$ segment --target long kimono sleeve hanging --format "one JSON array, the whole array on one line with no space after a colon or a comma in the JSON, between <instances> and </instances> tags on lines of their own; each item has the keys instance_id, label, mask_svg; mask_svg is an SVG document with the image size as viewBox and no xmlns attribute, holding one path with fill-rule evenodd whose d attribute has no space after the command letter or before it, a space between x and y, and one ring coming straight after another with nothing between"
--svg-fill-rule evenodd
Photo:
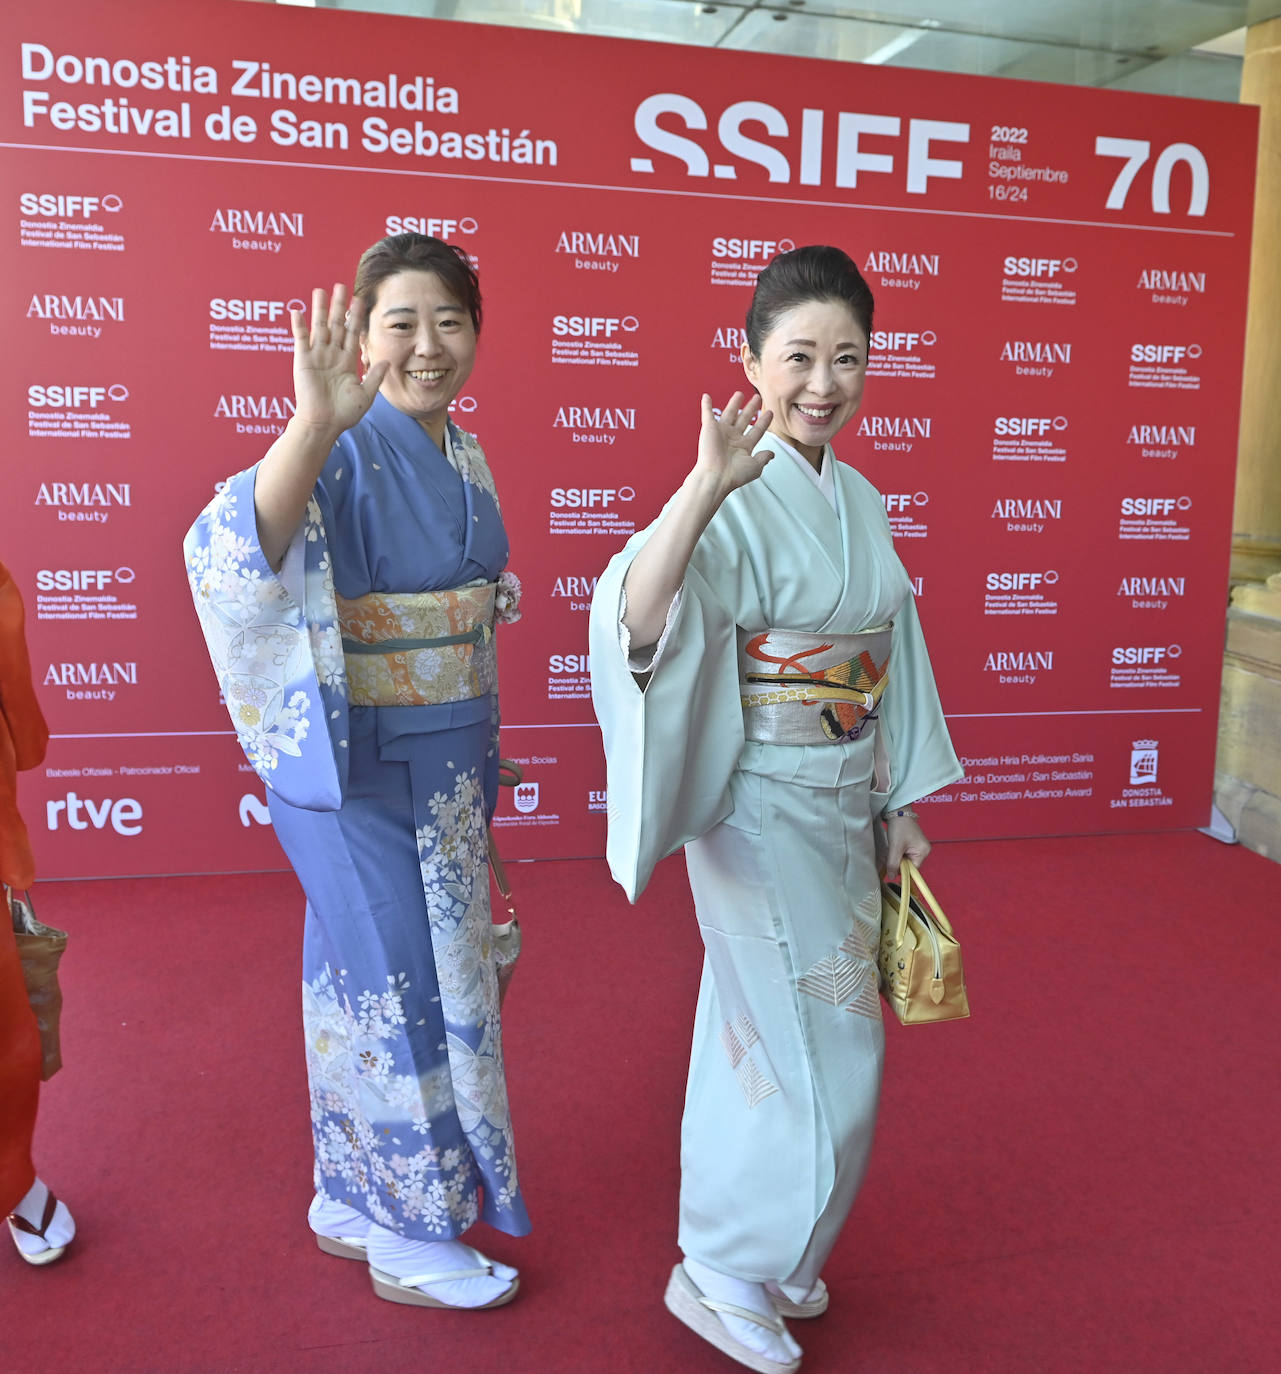
<instances>
[{"instance_id":1,"label":"long kimono sleeve hanging","mask_svg":"<svg viewBox=\"0 0 1281 1374\"><path fill-rule=\"evenodd\" d=\"M311 810L334 810L341 806L347 773L348 707L330 553L321 506L314 495L278 575L267 562L258 539L254 502L257 465L232 477L199 516L183 542L187 574L200 624L237 738L255 772L270 789L289 804Z\"/></svg>"}]
</instances>

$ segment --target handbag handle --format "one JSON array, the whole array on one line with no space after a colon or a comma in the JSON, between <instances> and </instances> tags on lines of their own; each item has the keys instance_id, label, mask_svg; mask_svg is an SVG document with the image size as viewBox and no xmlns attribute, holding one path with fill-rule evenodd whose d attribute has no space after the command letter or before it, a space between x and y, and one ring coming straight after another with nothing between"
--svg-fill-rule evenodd
<instances>
[{"instance_id":1,"label":"handbag handle","mask_svg":"<svg viewBox=\"0 0 1281 1374\"><path fill-rule=\"evenodd\" d=\"M489 863L494 876L495 882L511 917L515 918L517 913L512 902L512 892L507 880L505 868L500 856L491 826L487 834L487 843ZM519 785L523 777L523 768L513 760L499 759L499 785L514 787Z\"/></svg>"},{"instance_id":2,"label":"handbag handle","mask_svg":"<svg viewBox=\"0 0 1281 1374\"><path fill-rule=\"evenodd\" d=\"M919 894L939 928L946 934L954 938L953 928L914 863L905 856L900 862L900 898L895 933L895 942L901 944L906 931L908 912L913 889Z\"/></svg>"}]
</instances>

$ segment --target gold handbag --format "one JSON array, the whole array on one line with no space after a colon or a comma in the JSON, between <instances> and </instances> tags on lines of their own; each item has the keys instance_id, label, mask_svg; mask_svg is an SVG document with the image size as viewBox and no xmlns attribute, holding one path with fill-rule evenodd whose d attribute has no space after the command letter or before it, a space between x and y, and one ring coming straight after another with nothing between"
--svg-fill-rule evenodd
<instances>
[{"instance_id":1,"label":"gold handbag","mask_svg":"<svg viewBox=\"0 0 1281 1374\"><path fill-rule=\"evenodd\" d=\"M57 972L60 959L69 939L65 932L46 925L37 919L28 893L23 897L7 888L13 929L29 1001L40 1032L42 1056L42 1080L48 1080L62 1067L59 1026L62 998Z\"/></svg>"},{"instance_id":2,"label":"gold handbag","mask_svg":"<svg viewBox=\"0 0 1281 1374\"><path fill-rule=\"evenodd\" d=\"M881 939L879 953L880 990L900 1022L905 1025L969 1017L970 1013L959 945L951 925L911 859L903 858L900 868L900 886L882 883Z\"/></svg>"}]
</instances>

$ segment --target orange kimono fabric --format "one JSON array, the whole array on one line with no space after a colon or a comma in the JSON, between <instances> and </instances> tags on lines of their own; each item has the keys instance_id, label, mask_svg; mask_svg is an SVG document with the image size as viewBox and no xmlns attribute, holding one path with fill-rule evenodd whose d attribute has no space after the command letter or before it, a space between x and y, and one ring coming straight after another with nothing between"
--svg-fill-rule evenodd
<instances>
[{"instance_id":1,"label":"orange kimono fabric","mask_svg":"<svg viewBox=\"0 0 1281 1374\"><path fill-rule=\"evenodd\" d=\"M0 563L0 880L12 887L26 890L34 880L34 864L27 832L16 806L16 772L37 766L44 758L49 733L35 696L23 630L23 606L18 590L5 566ZM0 906L0 1215L9 1213L29 1190L35 1177L31 1154L41 1075L41 1040L28 1000L6 903Z\"/></svg>"}]
</instances>

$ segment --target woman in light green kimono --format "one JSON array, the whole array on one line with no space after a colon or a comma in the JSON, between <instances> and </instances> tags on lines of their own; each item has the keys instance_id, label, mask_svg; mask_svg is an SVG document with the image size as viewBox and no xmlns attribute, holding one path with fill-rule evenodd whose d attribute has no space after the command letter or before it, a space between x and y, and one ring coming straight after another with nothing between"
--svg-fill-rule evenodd
<instances>
[{"instance_id":1,"label":"woman in light green kimono","mask_svg":"<svg viewBox=\"0 0 1281 1374\"><path fill-rule=\"evenodd\" d=\"M600 578L590 616L593 696L608 759L609 861L614 877L635 901L658 860L683 845L705 952L683 1126L679 1245L686 1259L673 1272L666 1303L681 1320L739 1362L767 1374L795 1370L802 1353L781 1318L818 1316L829 1302L820 1274L864 1175L877 1107L884 1049L875 960L879 934L879 871L906 854L920 864L930 849L910 804L962 776L945 725L905 570L894 552L882 498L861 475L836 460L829 443L861 405L873 300L854 263L837 248L811 246L780 255L761 273L748 317L743 367L758 396L735 395L718 415L705 395L696 462L655 523L632 538Z\"/></svg>"}]
</instances>

